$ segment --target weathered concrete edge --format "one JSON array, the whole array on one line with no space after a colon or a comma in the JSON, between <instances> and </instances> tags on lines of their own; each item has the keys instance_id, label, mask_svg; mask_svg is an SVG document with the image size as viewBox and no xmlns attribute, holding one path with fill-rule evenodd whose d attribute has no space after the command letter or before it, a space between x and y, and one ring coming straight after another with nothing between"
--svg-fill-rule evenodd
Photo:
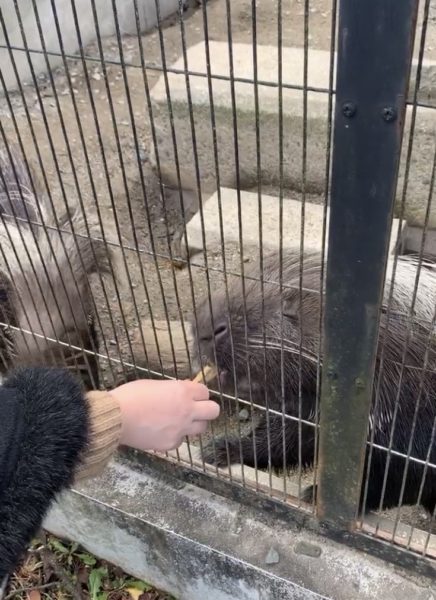
<instances>
[{"instance_id":1,"label":"weathered concrete edge","mask_svg":"<svg viewBox=\"0 0 436 600\"><path fill-rule=\"evenodd\" d=\"M326 596L320 596L236 558L227 555L153 523L137 519L76 492L72 492L64 501L61 507L55 509L48 521L47 529L56 535L79 541L90 552L115 564L133 576L151 583L157 587L174 594L177 600L201 600L207 599L226 600L260 598L267 600L327 600ZM71 517L78 513L86 515L88 530L84 537L71 522ZM103 522L105 529L105 539L113 543L107 550L102 550L100 537L96 540L95 527ZM131 560L134 552L136 560Z\"/></svg>"},{"instance_id":2,"label":"weathered concrete edge","mask_svg":"<svg viewBox=\"0 0 436 600\"><path fill-rule=\"evenodd\" d=\"M430 229L425 230L423 227L407 226L404 232L404 250L418 254L420 253L424 234L425 232L425 238L424 243L423 254L432 257L436 257L436 230Z\"/></svg>"},{"instance_id":3,"label":"weathered concrete edge","mask_svg":"<svg viewBox=\"0 0 436 600\"><path fill-rule=\"evenodd\" d=\"M331 60L331 54L329 50L309 49L309 76L308 85L312 88L319 90L327 90L328 86ZM436 61L424 59L421 65L420 79L417 99L418 103L427 104L436 108ZM283 82L285 86L301 85L301 75L305 61L305 51L303 47L286 46L284 52L288 50L301 55L301 70L295 72L291 71L286 72L286 78ZM414 57L411 66L408 94L408 102L413 102L416 84L419 61ZM152 89L152 97L155 101L166 100L166 92L164 76L161 76ZM190 56L205 56L205 41L200 41L188 49L188 66ZM175 77L180 74L180 81L184 82L184 57L180 56L172 63L170 68L176 70ZM224 57L228 51L228 43L224 41L214 40L210 46L212 53L216 52L219 45L222 49ZM263 45L258 45L258 54L262 55L263 50L268 53L275 50L275 46ZM191 70L207 74L206 61L201 69L195 60L195 67ZM234 43L233 52L237 54L238 48L251 45L242 43ZM312 67L310 60L311 56L316 56L316 68ZM336 67L333 79L333 90L336 85ZM336 65L337 52L333 63ZM212 64L214 58L212 54Z\"/></svg>"},{"instance_id":4,"label":"weathered concrete edge","mask_svg":"<svg viewBox=\"0 0 436 600\"><path fill-rule=\"evenodd\" d=\"M172 593L180 600L202 600L206 598L221 600L315 600L323 598L366 600L381 598L392 600L410 595L417 600L434 600L436 593L433 583L424 578L412 578L401 571L393 570L382 561L272 517L266 513L221 497L189 484L177 483L167 476L142 468L138 471L122 459L111 465L103 476L76 491L68 492L53 509L45 522L47 530L58 536L76 540L93 553L120 566L136 577L143 578ZM276 559L265 567L271 548Z\"/></svg>"},{"instance_id":5,"label":"weathered concrete edge","mask_svg":"<svg viewBox=\"0 0 436 600\"><path fill-rule=\"evenodd\" d=\"M201 173L201 186L203 193L214 193L217 184L212 151L209 112L203 110L208 104L207 78L194 75L191 79L191 94L196 113L196 126L197 146L203 155L199 162ZM186 145L186 160L179 158L181 185L185 190L194 190L197 186L190 130L185 128L188 115L186 83L183 74L170 73L169 81L173 108L174 122L180 145ZM155 115L157 131L161 130L158 136L158 151L162 178L169 187L179 187L174 166L174 152L169 133L168 100L162 77L152 89L151 96L156 110ZM436 93L436 63L428 62L423 66L419 98L422 105L418 106L415 127L415 154L425 158L429 141L429 132L433 131L435 108L427 108L426 104L431 102ZM256 143L253 127L254 109L250 87L245 84L237 89L239 98L251 99L248 106L238 100L238 112L250 114L250 127L244 128L240 121L239 132L246 145L245 161L240 155L239 167L239 180L241 189L250 189L257 181L255 153ZM320 140L326 139L328 93L311 93L308 102L308 140L315 153L322 151ZM406 206L406 220L412 225L422 225L428 193L421 182L423 174L413 169L410 178L411 183L418 185L418 189L411 189ZM284 118L298 131L304 119L302 102L293 98L296 90L287 90L291 96L285 95ZM319 158L319 169L316 162L309 161L310 167L306 175L306 191L313 193L323 193L325 186L324 162ZM220 159L220 184L230 187L236 187L236 175L233 162ZM284 185L287 189L301 190L300 167L291 168L288 163L285 169ZM216 116L227 122L222 113L231 110L229 94L213 92ZM279 175L274 166L264 160L262 180L269 181L273 187L278 187ZM316 71L309 83L324 89L324 70L317 64ZM411 117L414 107L407 105L404 133L406 138L410 129ZM201 43L189 48L189 55L202 54ZM150 150L150 162L157 169L155 150L152 143ZM329 56L328 52L314 51L322 64ZM206 74L206 66L196 62L194 72ZM265 86L261 95L266 98L274 92L274 88ZM218 144L221 157L225 155L228 148L221 140ZM274 116L266 111L263 100L261 114L268 120ZM415 81L412 75L409 95L413 92ZM401 161L400 182L403 176L404 156ZM179 70L181 64L179 59L173 66ZM436 222L433 216L430 225L436 228ZM248 46L243 44L236 44L235 52L239 46ZM213 42L217 44L225 46L225 42ZM264 139L262 143L265 150L267 143ZM400 194L397 194L397 205L400 201ZM273 101L274 110L278 109L275 101ZM297 48L287 48L295 52Z\"/></svg>"},{"instance_id":6,"label":"weathered concrete edge","mask_svg":"<svg viewBox=\"0 0 436 600\"><path fill-rule=\"evenodd\" d=\"M206 249L203 244L203 232L200 214L198 210L186 225L186 238L182 235L181 244L181 252L183 260L201 253L205 250L219 251L222 240L219 230L217 215L216 223L211 221L211 216L207 214L207 205L217 203L218 190L203 201L204 231L206 242ZM402 254L404 247L404 233L406 229L406 222L393 218L389 246L389 255L395 255L398 250ZM257 200L257 195L251 192L241 191L242 213L242 221L255 221L258 213ZM299 240L292 240L286 236L284 240L280 240L280 236L267 236L264 230L263 245L264 250L279 250L281 244L285 249L299 247ZM316 205L308 202L313 211L319 213L319 244L315 245L305 238L305 244L306 248L321 250L321 246L324 206ZM225 235L224 236L225 244L231 242L239 245L239 225L237 221L231 229L224 224ZM259 247L259 240L243 237L244 250L254 253ZM221 199L230 199L236 192L230 188L221 187L220 191ZM278 198L263 193L262 197L264 202L278 202ZM284 213L288 211L288 199L284 199L283 207ZM263 217L263 224L272 217ZM297 200L292 200L294 205L302 203ZM248 201L253 198L253 209ZM298 231L301 226L298 222L296 229ZM328 215L326 228L328 229ZM235 197L234 204L238 203Z\"/></svg>"},{"instance_id":7,"label":"weathered concrete edge","mask_svg":"<svg viewBox=\"0 0 436 600\"><path fill-rule=\"evenodd\" d=\"M436 97L436 62L423 60L420 78L420 84L417 96L417 101L423 103L428 103L434 105ZM415 89L417 81L416 79L419 60L414 59L412 63L409 86L408 97L408 102L413 102Z\"/></svg>"}]
</instances>

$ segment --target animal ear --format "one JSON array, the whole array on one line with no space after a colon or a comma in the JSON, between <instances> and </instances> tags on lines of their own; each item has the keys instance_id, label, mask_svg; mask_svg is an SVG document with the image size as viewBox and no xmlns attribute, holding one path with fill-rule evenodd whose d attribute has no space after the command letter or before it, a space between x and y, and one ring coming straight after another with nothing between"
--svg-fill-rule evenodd
<instances>
[{"instance_id":1,"label":"animal ear","mask_svg":"<svg viewBox=\"0 0 436 600\"><path fill-rule=\"evenodd\" d=\"M305 313L311 310L319 310L319 306L320 300L318 291L303 289L300 295L299 287L285 291L283 302L283 316L289 319L296 319L300 318L301 310Z\"/></svg>"}]
</instances>

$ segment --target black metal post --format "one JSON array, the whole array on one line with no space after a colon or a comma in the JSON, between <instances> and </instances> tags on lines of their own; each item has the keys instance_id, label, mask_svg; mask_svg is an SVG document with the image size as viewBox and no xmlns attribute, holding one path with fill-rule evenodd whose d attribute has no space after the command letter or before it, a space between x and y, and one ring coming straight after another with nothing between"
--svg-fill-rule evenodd
<instances>
[{"instance_id":1,"label":"black metal post","mask_svg":"<svg viewBox=\"0 0 436 600\"><path fill-rule=\"evenodd\" d=\"M358 510L374 372L381 300L388 249L405 113L405 106L412 54L418 4L418 0L341 0L340 7L333 161L332 168L330 224L326 285L326 301L320 427L318 512L321 519L352 528Z\"/></svg>"}]
</instances>

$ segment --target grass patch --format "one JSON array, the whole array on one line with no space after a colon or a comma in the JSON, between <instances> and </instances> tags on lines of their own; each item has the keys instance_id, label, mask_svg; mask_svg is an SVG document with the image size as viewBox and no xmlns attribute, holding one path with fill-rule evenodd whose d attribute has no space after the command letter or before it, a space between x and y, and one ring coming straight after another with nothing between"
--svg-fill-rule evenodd
<instances>
[{"instance_id":1,"label":"grass patch","mask_svg":"<svg viewBox=\"0 0 436 600\"><path fill-rule=\"evenodd\" d=\"M134 580L120 569L91 555L77 544L62 541L52 536L43 534L32 545L22 566L10 579L3 600L135 600L176 600L171 596L156 589L145 582Z\"/></svg>"}]
</instances>

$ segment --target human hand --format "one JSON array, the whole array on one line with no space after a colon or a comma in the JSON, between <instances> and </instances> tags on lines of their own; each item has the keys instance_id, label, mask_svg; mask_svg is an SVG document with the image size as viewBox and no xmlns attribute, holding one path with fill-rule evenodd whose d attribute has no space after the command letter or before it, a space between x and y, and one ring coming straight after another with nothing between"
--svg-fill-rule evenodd
<instances>
[{"instance_id":1,"label":"human hand","mask_svg":"<svg viewBox=\"0 0 436 600\"><path fill-rule=\"evenodd\" d=\"M197 435L205 432L209 421L217 418L221 409L216 402L209 400L209 391L205 385L188 381L137 380L122 385L110 392L119 402L121 412L122 426L120 444L143 450L151 450L164 451L178 448L186 435Z\"/></svg>"}]
</instances>

